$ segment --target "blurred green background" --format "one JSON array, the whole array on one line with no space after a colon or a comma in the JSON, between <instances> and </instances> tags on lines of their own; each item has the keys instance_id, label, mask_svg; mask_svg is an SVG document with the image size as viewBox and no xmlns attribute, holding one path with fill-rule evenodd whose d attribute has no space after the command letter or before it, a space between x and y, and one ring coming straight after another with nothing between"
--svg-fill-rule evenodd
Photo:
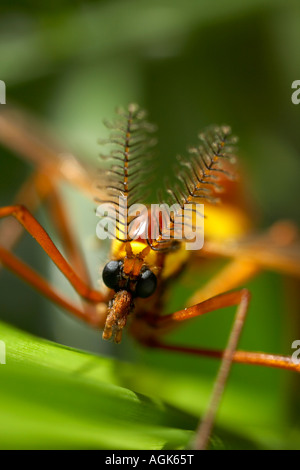
<instances>
[{"instance_id":1,"label":"blurred green background","mask_svg":"<svg viewBox=\"0 0 300 470\"><path fill-rule=\"evenodd\" d=\"M149 111L149 120L158 125L158 168L153 190L160 186L165 175L169 175L177 154L184 154L188 145L194 144L199 130L207 125L228 123L239 137L240 161L246 175L245 188L260 217L262 228L281 218L300 221L299 201L300 145L299 134L300 108L291 103L291 83L300 77L300 4L296 1L244 0L211 1L205 0L163 0L81 1L55 1L50 5L27 1L17 4L1 1L0 34L0 77L7 85L7 104L16 104L29 110L39 119L49 125L63 144L83 160L93 161L97 166L100 149L96 139L107 135L102 119L112 117L117 106L137 102ZM161 370L167 382L169 374L184 373L197 383L204 379L211 385L218 363L179 355L143 350L126 337L120 346L102 342L101 334L80 324L51 305L9 273L1 272L1 295L0 318L25 330L66 345L139 363ZM263 429L273 447L283 446L280 437L299 434L298 377L286 372L236 365L226 395L233 398L226 408L226 399L220 416L253 430ZM254 297L240 347L246 349L289 354L292 341L300 336L297 314L297 285L273 273L264 273L249 284ZM64 191L74 228L81 238L95 284L99 276L99 267L107 259L107 245L97 246L94 234L96 225L95 204L82 197L75 188L65 187ZM217 347L224 345L233 317L233 311L217 313L192 322L171 337L179 343ZM0 156L0 205L9 204L25 176L30 174L30 167L2 146ZM71 296L72 291L30 238L24 236L16 252ZM188 272L175 284L170 296L168 309L172 311L183 307L186 298L218 269L217 265L204 272ZM190 398L188 385L178 384L168 391L168 401L190 411L198 398L195 385L194 400ZM151 391L150 383L140 383L137 377L125 377L124 383L144 392ZM40 210L38 217L59 245L45 212Z\"/></svg>"}]
</instances>

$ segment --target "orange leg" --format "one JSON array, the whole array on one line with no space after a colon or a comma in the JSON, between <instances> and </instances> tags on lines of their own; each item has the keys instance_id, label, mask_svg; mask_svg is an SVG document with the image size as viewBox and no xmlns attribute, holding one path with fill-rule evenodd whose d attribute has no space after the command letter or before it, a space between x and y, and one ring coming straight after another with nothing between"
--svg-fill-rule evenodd
<instances>
[{"instance_id":1,"label":"orange leg","mask_svg":"<svg viewBox=\"0 0 300 470\"><path fill-rule=\"evenodd\" d=\"M106 299L97 291L90 288L90 279L84 258L71 229L58 189L58 184L62 180L75 185L92 200L96 192L93 182L95 175L95 169L84 166L52 139L49 133L29 116L19 110L13 110L9 109L0 114L0 141L20 155L24 159L33 163L35 167L35 171L19 190L13 207L0 209L0 217L4 218L0 228L0 269L2 260L3 264L54 302L86 321L93 324L99 322L99 314L94 312L100 311L100 305L97 309L94 304ZM40 276L29 267L12 255L11 251L17 243L23 232L24 228L34 237L71 283L82 299L83 308L80 309L65 299L57 292ZM43 229L34 218L31 213L36 211L42 202L46 203L48 211L62 241L64 250L71 265L66 262Z\"/></svg>"},{"instance_id":2,"label":"orange leg","mask_svg":"<svg viewBox=\"0 0 300 470\"><path fill-rule=\"evenodd\" d=\"M85 283L90 284L91 281L85 260L77 239L74 236L74 232L71 228L71 225L61 197L59 192L55 185L55 183L44 175L40 175L39 182L38 191L40 195L43 188L47 187L47 197L44 199L47 206L50 219L52 220L54 225L63 244L63 247L71 264L75 268L76 272ZM39 186L42 185L41 190Z\"/></svg>"},{"instance_id":3,"label":"orange leg","mask_svg":"<svg viewBox=\"0 0 300 470\"><path fill-rule=\"evenodd\" d=\"M257 275L261 270L260 266L253 261L241 258L237 258L230 261L210 280L202 287L194 293L187 303L190 306L195 305L208 299L224 292L238 288L244 285L248 281Z\"/></svg>"},{"instance_id":4,"label":"orange leg","mask_svg":"<svg viewBox=\"0 0 300 470\"><path fill-rule=\"evenodd\" d=\"M86 283L90 283L90 279L86 264L83 255L70 227L70 225L64 205L54 181L42 172L37 172L31 176L22 186L15 199L15 205L19 205L20 201L31 213L34 213L44 200L46 203L49 215L59 235L68 258L76 271ZM13 218L6 218L2 223L0 227L0 246L10 251L16 246L23 232L24 228Z\"/></svg>"},{"instance_id":5,"label":"orange leg","mask_svg":"<svg viewBox=\"0 0 300 470\"><path fill-rule=\"evenodd\" d=\"M279 221L271 226L266 232L249 237L244 237L237 240L225 240L219 241L209 240L205 242L203 249L195 253L197 257L220 257L238 259L242 259L256 265L258 270L267 269L295 276L300 278L300 238L297 227L291 221Z\"/></svg>"},{"instance_id":6,"label":"orange leg","mask_svg":"<svg viewBox=\"0 0 300 470\"><path fill-rule=\"evenodd\" d=\"M95 169L90 166L81 164L78 160L53 139L49 132L29 115L19 109L8 108L1 112L0 121L0 142L15 151L22 158L33 163L36 171L22 186L15 199L14 205L22 204L33 214L41 203L45 201L49 209L49 213L61 239L68 259L76 272L87 284L91 283L84 258L70 228L58 189L59 182L64 181L75 186L92 200L96 194L102 195L93 182L95 177ZM5 218L0 227L0 246L11 252L23 233L23 227L12 218Z\"/></svg>"},{"instance_id":7,"label":"orange leg","mask_svg":"<svg viewBox=\"0 0 300 470\"><path fill-rule=\"evenodd\" d=\"M289 224L280 223L273 227L263 237L256 237L250 242L225 243L221 244L210 242L206 243L203 250L198 253L199 257L221 256L232 258L224 268L210 281L195 293L188 302L189 307L170 315L162 316L148 316L148 325L143 329L134 328L133 333L136 338L146 345L166 350L193 354L203 356L222 359L208 411L198 431L195 446L202 449L206 447L216 413L229 373L232 362L236 362L280 368L300 372L300 365L294 363L291 357L254 352L236 351L237 344L246 315L247 309L247 301L242 299L244 290L236 292L226 292L240 286L255 276L263 269L270 269L300 277L300 247L294 228ZM181 322L230 305L239 305L234 324L225 351L197 348L168 344L160 340L160 336L179 326Z\"/></svg>"},{"instance_id":8,"label":"orange leg","mask_svg":"<svg viewBox=\"0 0 300 470\"><path fill-rule=\"evenodd\" d=\"M292 370L300 372L300 365L295 364L290 357L279 356L261 353L244 352L236 350L246 317L250 298L250 293L246 288L239 291L224 293L211 298L191 307L181 310L169 315L149 318L149 322L152 328L148 336L141 339L143 343L149 346L166 350L196 354L200 356L219 358L222 360L212 393L210 402L206 413L197 431L195 440L193 445L195 449L206 449L215 419L216 415L230 371L233 362L240 362L248 364L254 364ZM171 330L178 327L182 322L216 310L235 305L239 306L238 307L234 321L225 350L221 351L187 347L167 344L161 341L159 337Z\"/></svg>"},{"instance_id":9,"label":"orange leg","mask_svg":"<svg viewBox=\"0 0 300 470\"><path fill-rule=\"evenodd\" d=\"M36 185L36 181L39 175L34 173L24 182L14 198L14 206L21 203L27 207L32 213L36 211L42 201L42 195L37 196ZM13 218L7 218L1 222L0 229L0 245L6 249L10 251L15 247L22 235L24 230L22 226Z\"/></svg>"},{"instance_id":10,"label":"orange leg","mask_svg":"<svg viewBox=\"0 0 300 470\"><path fill-rule=\"evenodd\" d=\"M156 318L155 323L157 334L165 331L181 322L194 317L229 306L237 305L238 307L236 315L226 348L222 355L222 359L219 371L216 379L207 411L197 431L193 447L199 450L204 450L207 446L211 433L217 412L230 371L233 359L242 330L246 318L250 297L250 293L246 288L239 291L225 293L194 306L168 315ZM159 347L161 344L154 339L152 346Z\"/></svg>"},{"instance_id":11,"label":"orange leg","mask_svg":"<svg viewBox=\"0 0 300 470\"><path fill-rule=\"evenodd\" d=\"M106 300L105 296L98 291L94 290L87 285L78 275L61 254L52 241L49 236L43 228L24 206L19 205L0 208L0 218L12 216L20 222L23 226L36 240L43 249L69 281L79 295L84 299L90 302L95 303L103 302ZM32 272L29 268L17 260L8 250L1 248L0 255L0 261L10 269L11 269L23 278L29 282ZM38 287L36 283L34 287Z\"/></svg>"},{"instance_id":12,"label":"orange leg","mask_svg":"<svg viewBox=\"0 0 300 470\"><path fill-rule=\"evenodd\" d=\"M16 257L11 253L0 247L0 260L6 267L8 269L30 285L40 293L59 306L73 314L78 318L94 326L102 328L104 325L105 320L98 312L98 310L95 305L81 309L71 302L63 297L63 295L54 289L50 284L31 268Z\"/></svg>"},{"instance_id":13,"label":"orange leg","mask_svg":"<svg viewBox=\"0 0 300 470\"><path fill-rule=\"evenodd\" d=\"M272 270L284 274L296 277L300 277L300 244L297 242L285 247L272 244L270 239L266 240L264 236L264 243L261 242L251 246L246 243L242 247L238 242L235 244L223 243L223 244L208 242L204 250L203 255L211 255L228 257L232 258L221 271L195 293L188 302L188 305L193 305L226 291L238 288L253 278L263 270Z\"/></svg>"},{"instance_id":14,"label":"orange leg","mask_svg":"<svg viewBox=\"0 0 300 470\"><path fill-rule=\"evenodd\" d=\"M290 356L275 355L258 352L253 352L238 350L233 354L232 362L251 365L263 366L288 370L296 372L300 372L300 364L295 364ZM167 344L156 340L149 343L150 346L168 351L191 354L211 358L220 359L223 357L224 351L222 350L201 348Z\"/></svg>"}]
</instances>

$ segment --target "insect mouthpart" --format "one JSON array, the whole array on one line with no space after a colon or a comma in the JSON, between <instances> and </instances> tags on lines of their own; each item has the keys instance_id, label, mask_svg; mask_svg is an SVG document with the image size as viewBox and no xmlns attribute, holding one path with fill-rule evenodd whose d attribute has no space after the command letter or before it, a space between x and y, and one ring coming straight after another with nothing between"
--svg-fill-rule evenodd
<instances>
[{"instance_id":1,"label":"insect mouthpart","mask_svg":"<svg viewBox=\"0 0 300 470\"><path fill-rule=\"evenodd\" d=\"M103 333L103 339L108 340L113 338L115 343L120 343L121 341L123 328L125 327L127 320L128 315L129 315L133 308L132 295L129 291L125 290L119 290L115 295L109 304L107 317Z\"/></svg>"}]
</instances>

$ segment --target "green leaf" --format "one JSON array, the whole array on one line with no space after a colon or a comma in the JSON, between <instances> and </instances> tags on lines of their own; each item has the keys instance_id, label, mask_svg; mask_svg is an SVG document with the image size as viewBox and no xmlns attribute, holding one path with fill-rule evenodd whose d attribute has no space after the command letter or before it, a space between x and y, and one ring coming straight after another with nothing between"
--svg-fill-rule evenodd
<instances>
[{"instance_id":1,"label":"green leaf","mask_svg":"<svg viewBox=\"0 0 300 470\"><path fill-rule=\"evenodd\" d=\"M36 338L2 323L1 328L1 340L6 344L6 364L0 365L0 440L2 449L176 449L188 447L198 422L197 416L203 412L211 388L206 379L196 380L187 375L175 373L166 374L143 366L96 356ZM238 420L230 419L230 415L235 416L234 411L239 408L238 397L240 390L234 390L227 404L227 410L220 422L223 428L218 427L212 439L211 448L249 449L279 447L286 448L296 448L299 441L299 432L289 430L286 439L267 428L253 425L245 431ZM267 406L266 400L260 402L258 394L257 406ZM155 398L140 394L143 389ZM129 383L131 390L119 384Z\"/></svg>"},{"instance_id":2,"label":"green leaf","mask_svg":"<svg viewBox=\"0 0 300 470\"><path fill-rule=\"evenodd\" d=\"M97 357L86 353L34 338L1 323L1 340L5 342L7 355L6 364L0 366L0 399L1 403L0 420L0 447L5 449L74 448L121 449L144 449L177 448L187 444L197 421L193 417L170 407L158 400L151 399L115 384L115 369L123 365L110 359Z\"/></svg>"}]
</instances>

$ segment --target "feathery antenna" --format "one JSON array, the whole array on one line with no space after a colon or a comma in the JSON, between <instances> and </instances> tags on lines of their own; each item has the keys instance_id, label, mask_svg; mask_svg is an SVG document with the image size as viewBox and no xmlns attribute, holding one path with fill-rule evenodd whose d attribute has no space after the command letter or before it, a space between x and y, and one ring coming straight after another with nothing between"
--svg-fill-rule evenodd
<instances>
[{"instance_id":1,"label":"feathery antenna","mask_svg":"<svg viewBox=\"0 0 300 470\"><path fill-rule=\"evenodd\" d=\"M117 217L116 224L117 234L116 238L122 241L130 241L130 237L128 234L128 227L135 217L129 215L130 207L137 203L144 203L147 196L145 188L149 182L149 165L152 159L151 148L156 144L156 140L151 136L156 129L156 127L146 121L146 113L135 104L130 104L126 110L122 109L117 109L118 118L111 122L105 122L106 127L111 130L109 138L105 140L100 141L101 144L108 144L112 146L112 149L108 155L100 155L103 160L109 160L112 164L109 170L103 170L102 173L105 183L101 188L106 190L106 197L103 199L96 199L97 202L109 204L116 212Z\"/></svg>"},{"instance_id":2,"label":"feathery antenna","mask_svg":"<svg viewBox=\"0 0 300 470\"><path fill-rule=\"evenodd\" d=\"M166 188L169 198L167 202L169 206L176 204L177 208L176 213L170 214L170 219L167 227L170 238L176 239L177 232L182 231L183 221L181 222L184 209L190 211L190 230L195 230L195 225L196 215L204 216L202 212L197 208L197 204L205 202L212 203L219 203L218 193L223 192L222 180L227 179L234 179L234 173L231 166L235 161L235 145L238 139L231 135L231 130L229 126L213 126L200 133L198 136L200 140L199 146L189 148L188 153L188 158L177 157L180 165L176 172L178 176L179 181L174 188L168 187ZM156 250L160 250L170 249L170 243L163 239L163 232L159 236L152 244L152 248ZM229 165L225 165L225 161L229 162Z\"/></svg>"}]
</instances>

